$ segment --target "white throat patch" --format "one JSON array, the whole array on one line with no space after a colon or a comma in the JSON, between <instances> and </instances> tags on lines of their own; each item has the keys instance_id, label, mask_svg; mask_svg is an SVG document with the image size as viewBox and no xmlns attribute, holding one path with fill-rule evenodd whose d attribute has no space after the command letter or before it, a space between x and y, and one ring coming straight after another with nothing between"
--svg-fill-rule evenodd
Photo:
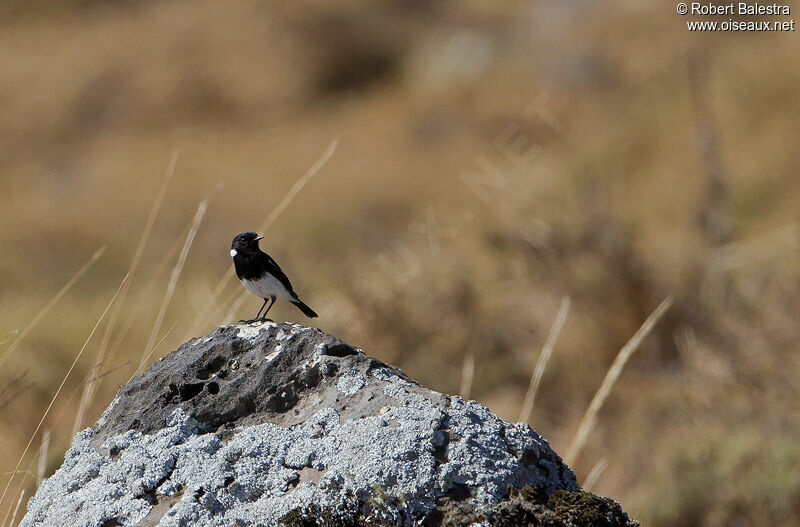
<instances>
[{"instance_id":1,"label":"white throat patch","mask_svg":"<svg viewBox=\"0 0 800 527\"><path fill-rule=\"evenodd\" d=\"M235 249L231 249L230 251L230 255L232 258L236 256L238 254L236 250Z\"/></svg>"}]
</instances>

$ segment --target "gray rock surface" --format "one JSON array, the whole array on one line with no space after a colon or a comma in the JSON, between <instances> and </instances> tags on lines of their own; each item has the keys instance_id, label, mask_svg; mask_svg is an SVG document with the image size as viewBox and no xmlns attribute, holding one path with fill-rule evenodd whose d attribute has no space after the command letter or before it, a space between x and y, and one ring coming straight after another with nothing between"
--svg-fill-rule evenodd
<instances>
[{"instance_id":1,"label":"gray rock surface","mask_svg":"<svg viewBox=\"0 0 800 527\"><path fill-rule=\"evenodd\" d=\"M413 525L452 502L476 509L493 505L508 495L509 489L535 485L549 493L558 489L577 490L574 475L542 438L526 424L505 422L479 404L425 389L400 371L321 331L297 325L268 323L221 327L201 339L192 339L127 383L95 425L77 434L60 470L44 482L30 502L22 526L108 527L113 526L272 526L295 509L345 510L367 513L391 523Z\"/></svg>"}]
</instances>

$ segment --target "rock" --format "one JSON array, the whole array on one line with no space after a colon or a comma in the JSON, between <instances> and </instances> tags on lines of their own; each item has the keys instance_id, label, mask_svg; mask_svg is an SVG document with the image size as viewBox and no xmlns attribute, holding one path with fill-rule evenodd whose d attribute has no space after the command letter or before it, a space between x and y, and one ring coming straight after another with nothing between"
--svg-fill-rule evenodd
<instances>
[{"instance_id":1,"label":"rock","mask_svg":"<svg viewBox=\"0 0 800 527\"><path fill-rule=\"evenodd\" d=\"M154 364L123 387L95 425L77 434L60 470L41 484L20 526L216 526L323 525L367 525L456 524L460 521L491 522L502 518L499 507L513 506L514 489L533 488L543 504L558 491L579 496L574 474L542 438L526 424L505 422L479 404L425 389L400 371L321 331L289 323L222 326L204 338L193 339Z\"/></svg>"}]
</instances>

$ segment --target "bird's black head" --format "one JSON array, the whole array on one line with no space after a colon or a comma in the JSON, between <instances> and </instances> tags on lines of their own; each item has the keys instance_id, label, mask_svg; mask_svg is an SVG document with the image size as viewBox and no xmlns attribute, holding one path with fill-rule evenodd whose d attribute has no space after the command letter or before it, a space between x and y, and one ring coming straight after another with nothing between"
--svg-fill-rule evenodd
<instances>
[{"instance_id":1,"label":"bird's black head","mask_svg":"<svg viewBox=\"0 0 800 527\"><path fill-rule=\"evenodd\" d=\"M231 257L234 257L238 254L250 254L259 250L258 243L263 237L254 232L245 232L234 237L231 246Z\"/></svg>"}]
</instances>

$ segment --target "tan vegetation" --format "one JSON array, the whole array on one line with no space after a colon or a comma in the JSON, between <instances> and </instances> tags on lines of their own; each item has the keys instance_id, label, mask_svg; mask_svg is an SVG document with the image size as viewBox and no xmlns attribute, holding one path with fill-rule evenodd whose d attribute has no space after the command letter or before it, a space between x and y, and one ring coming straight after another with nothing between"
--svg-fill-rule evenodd
<instances>
[{"instance_id":1,"label":"tan vegetation","mask_svg":"<svg viewBox=\"0 0 800 527\"><path fill-rule=\"evenodd\" d=\"M149 362L190 338L254 313L260 304L230 277L229 242L236 233L266 225L264 247L284 267L301 296L319 313L318 326L400 367L432 389L454 393L460 389L509 420L522 415L564 456L578 433L580 422L618 353L663 299L675 300L601 399L573 466L595 492L616 498L642 525L775 526L800 524L800 360L800 198L796 34L689 34L673 6L635 3L411 2L355 3L181 0L173 2L13 1L0 4L0 491L0 526L18 522L39 475L58 468L75 428L90 425L145 358ZM565 295L571 300L560 331L545 347ZM271 315L305 323L292 306L277 305ZM546 367L535 370L541 350L549 348ZM330 160L319 161L336 140Z\"/></svg>"}]
</instances>

